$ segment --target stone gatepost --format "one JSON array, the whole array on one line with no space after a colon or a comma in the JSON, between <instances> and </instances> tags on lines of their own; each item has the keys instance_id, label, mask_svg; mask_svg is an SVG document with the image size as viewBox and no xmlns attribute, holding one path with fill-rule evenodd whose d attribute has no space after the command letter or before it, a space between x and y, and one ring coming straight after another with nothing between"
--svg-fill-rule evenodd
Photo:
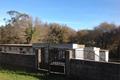
<instances>
[{"instance_id":1,"label":"stone gatepost","mask_svg":"<svg viewBox=\"0 0 120 80\"><path fill-rule=\"evenodd\" d=\"M39 64L41 61L41 49L34 49L35 55L35 68L38 70L40 66L40 64Z\"/></svg>"},{"instance_id":2,"label":"stone gatepost","mask_svg":"<svg viewBox=\"0 0 120 80\"><path fill-rule=\"evenodd\" d=\"M72 50L66 50L65 53L65 72L66 76L69 76L70 72L70 59L71 59L70 55L72 54Z\"/></svg>"}]
</instances>

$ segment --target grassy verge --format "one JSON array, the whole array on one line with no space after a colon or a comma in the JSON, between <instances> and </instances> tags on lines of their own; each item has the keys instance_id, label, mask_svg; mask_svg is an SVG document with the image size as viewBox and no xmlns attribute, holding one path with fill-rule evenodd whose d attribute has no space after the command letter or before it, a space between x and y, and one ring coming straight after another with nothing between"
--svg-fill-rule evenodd
<instances>
[{"instance_id":1,"label":"grassy verge","mask_svg":"<svg viewBox=\"0 0 120 80\"><path fill-rule=\"evenodd\" d=\"M40 72L31 72L29 69L29 71L25 69L16 68L12 66L7 67L9 66L0 66L0 80L65 80L65 77L64 76L56 75L50 75L46 73Z\"/></svg>"}]
</instances>

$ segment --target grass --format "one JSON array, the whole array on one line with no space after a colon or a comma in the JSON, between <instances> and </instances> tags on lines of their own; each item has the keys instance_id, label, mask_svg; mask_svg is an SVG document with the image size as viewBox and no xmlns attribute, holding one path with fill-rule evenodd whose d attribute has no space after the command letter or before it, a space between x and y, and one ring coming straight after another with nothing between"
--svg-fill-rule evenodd
<instances>
[{"instance_id":1,"label":"grass","mask_svg":"<svg viewBox=\"0 0 120 80\"><path fill-rule=\"evenodd\" d=\"M29 70L18 68L12 67L14 66L8 66L10 67L6 66L1 66L0 64L0 80L65 80L65 77L60 75L49 75L48 73L38 72L34 72Z\"/></svg>"}]
</instances>

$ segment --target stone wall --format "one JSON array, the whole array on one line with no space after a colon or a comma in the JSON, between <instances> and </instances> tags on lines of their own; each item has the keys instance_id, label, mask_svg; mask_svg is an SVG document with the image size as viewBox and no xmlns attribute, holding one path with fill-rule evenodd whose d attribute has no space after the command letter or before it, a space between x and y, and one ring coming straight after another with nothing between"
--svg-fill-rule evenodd
<instances>
[{"instance_id":1,"label":"stone wall","mask_svg":"<svg viewBox=\"0 0 120 80\"><path fill-rule=\"evenodd\" d=\"M69 73L70 71L69 75L70 77L75 79L76 78L78 80L120 80L120 64L116 63L111 63L99 62L91 61L79 60L71 59L70 62L69 71L70 69Z\"/></svg>"},{"instance_id":2,"label":"stone wall","mask_svg":"<svg viewBox=\"0 0 120 80\"><path fill-rule=\"evenodd\" d=\"M0 52L0 64L7 64L17 66L26 67L31 68L35 68L35 55L30 55L16 54L4 53Z\"/></svg>"},{"instance_id":3,"label":"stone wall","mask_svg":"<svg viewBox=\"0 0 120 80\"><path fill-rule=\"evenodd\" d=\"M17 54L31 55L35 55L33 51L32 45L30 44L0 44L0 52L8 53Z\"/></svg>"}]
</instances>

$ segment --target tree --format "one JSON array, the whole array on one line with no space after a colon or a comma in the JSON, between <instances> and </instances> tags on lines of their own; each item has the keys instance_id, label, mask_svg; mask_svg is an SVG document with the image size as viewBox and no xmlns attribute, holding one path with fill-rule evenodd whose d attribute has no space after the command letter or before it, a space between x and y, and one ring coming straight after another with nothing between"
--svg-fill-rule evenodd
<instances>
[{"instance_id":1,"label":"tree","mask_svg":"<svg viewBox=\"0 0 120 80\"><path fill-rule=\"evenodd\" d=\"M94 30L97 32L95 33L99 35L96 36L96 40L94 41L96 41L96 45L103 48L107 48L109 43L111 43L112 37L111 31L112 32L115 28L116 30L116 25L115 24L111 24L104 22L105 23L101 23L98 27L97 26Z\"/></svg>"},{"instance_id":2,"label":"tree","mask_svg":"<svg viewBox=\"0 0 120 80\"><path fill-rule=\"evenodd\" d=\"M104 22L102 23L96 27L95 26L95 30L99 31L100 32L109 32L117 27L116 26L115 24L110 24L106 22Z\"/></svg>"},{"instance_id":3,"label":"tree","mask_svg":"<svg viewBox=\"0 0 120 80\"><path fill-rule=\"evenodd\" d=\"M62 42L65 43L76 43L76 31L71 28L70 29L67 25L63 25L62 28L63 34L63 38Z\"/></svg>"},{"instance_id":4,"label":"tree","mask_svg":"<svg viewBox=\"0 0 120 80\"><path fill-rule=\"evenodd\" d=\"M27 15L28 14L17 12L19 11L11 10L9 11L7 11L7 13L10 17L11 18L7 20L8 24L14 25L14 23L16 23L21 20L26 20L26 19L30 17ZM6 19L5 18L5 20L6 20Z\"/></svg>"},{"instance_id":5,"label":"tree","mask_svg":"<svg viewBox=\"0 0 120 80\"><path fill-rule=\"evenodd\" d=\"M32 43L32 39L35 32L35 27L34 29L32 18L30 18L27 20L27 24L28 24L25 30L25 34L26 42L27 44Z\"/></svg>"},{"instance_id":6,"label":"tree","mask_svg":"<svg viewBox=\"0 0 120 80\"><path fill-rule=\"evenodd\" d=\"M88 46L92 46L94 42L93 39L93 31L91 30L79 30L77 33L77 43L82 44L84 44Z\"/></svg>"},{"instance_id":7,"label":"tree","mask_svg":"<svg viewBox=\"0 0 120 80\"><path fill-rule=\"evenodd\" d=\"M32 39L32 43L41 43L46 42L47 38L46 37L48 36L49 28L47 23L44 23L37 18L35 18L35 20L33 24L34 24L34 31Z\"/></svg>"},{"instance_id":8,"label":"tree","mask_svg":"<svg viewBox=\"0 0 120 80\"><path fill-rule=\"evenodd\" d=\"M49 29L48 38L47 39L48 43L62 43L63 37L63 35L62 26L58 24L54 23L52 25L51 23Z\"/></svg>"},{"instance_id":9,"label":"tree","mask_svg":"<svg viewBox=\"0 0 120 80\"><path fill-rule=\"evenodd\" d=\"M5 25L6 29L9 28L8 30L9 34L7 35L9 35L7 39L11 39L8 41L10 41L9 43L13 43L14 42L15 43L25 43L26 42L26 32L30 32L30 31L32 24L32 20L30 16L24 13L21 13L17 11L11 10L12 11L8 11L7 13L10 17L10 19L6 20L7 22L6 27ZM29 39L31 38L27 38L27 40L31 40ZM11 42L10 40L14 41L13 42ZM10 36L13 35L15 36ZM29 36L30 37L30 33ZM13 40L17 40L15 41ZM28 36L28 33L27 34Z\"/></svg>"},{"instance_id":10,"label":"tree","mask_svg":"<svg viewBox=\"0 0 120 80\"><path fill-rule=\"evenodd\" d=\"M26 40L27 42L25 43L29 44L31 42L33 34L34 34L34 29L31 25L31 27L26 28L25 32L26 36L25 34L26 38Z\"/></svg>"}]
</instances>

